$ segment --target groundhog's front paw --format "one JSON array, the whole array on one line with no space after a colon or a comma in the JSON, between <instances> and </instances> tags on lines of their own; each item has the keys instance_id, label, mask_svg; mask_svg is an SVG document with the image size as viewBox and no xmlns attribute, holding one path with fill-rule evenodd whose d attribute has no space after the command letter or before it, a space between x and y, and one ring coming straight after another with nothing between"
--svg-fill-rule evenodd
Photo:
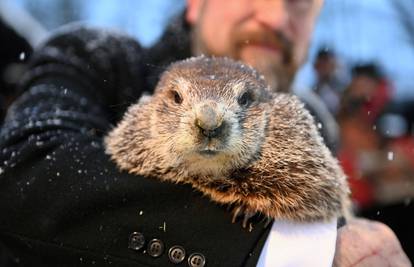
<instances>
[{"instance_id":1,"label":"groundhog's front paw","mask_svg":"<svg viewBox=\"0 0 414 267\"><path fill-rule=\"evenodd\" d=\"M252 232L253 226L252 218L260 214L260 213L246 206L242 205L237 205L232 207L232 212L233 216L232 219L232 223L236 223L240 217L241 219L242 217L242 227L245 228ZM272 219L268 217L264 217L265 222L264 226L265 228L271 223Z\"/></svg>"}]
</instances>

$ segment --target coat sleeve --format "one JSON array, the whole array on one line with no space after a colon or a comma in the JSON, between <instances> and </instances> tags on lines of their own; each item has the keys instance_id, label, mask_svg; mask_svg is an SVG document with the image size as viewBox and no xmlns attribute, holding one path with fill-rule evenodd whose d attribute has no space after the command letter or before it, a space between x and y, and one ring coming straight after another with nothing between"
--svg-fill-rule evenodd
<instances>
[{"instance_id":1,"label":"coat sleeve","mask_svg":"<svg viewBox=\"0 0 414 267\"><path fill-rule=\"evenodd\" d=\"M83 216L100 214L114 198L118 201L126 200L129 194L121 184L116 188L110 188L118 176L108 174L109 169L116 170L104 153L101 140L113 121L122 113L123 104L137 98L141 92L139 75L140 67L141 47L136 41L122 34L84 27L77 25L70 25L53 34L33 55L30 62L30 68L23 78L20 96L10 108L0 133L0 240L12 254L16 262L31 265L29 258L18 254L24 251L23 247L40 248L40 243L58 246L68 240L67 231L73 231L73 226L78 225ZM30 254L37 254L40 249L35 249ZM46 246L43 252L50 251L50 246ZM79 244L78 240L71 244Z\"/></svg>"},{"instance_id":2,"label":"coat sleeve","mask_svg":"<svg viewBox=\"0 0 414 267\"><path fill-rule=\"evenodd\" d=\"M137 41L122 33L88 27L75 23L63 27L50 36L31 58L30 65L30 70L23 79L23 90L30 88L44 78L50 79L52 77L59 80L65 80L76 81L77 85L70 88L62 88L75 91L103 106L113 112L122 114L123 109L119 108L128 105L142 94L143 88L144 64L142 64L143 50Z\"/></svg>"},{"instance_id":3,"label":"coat sleeve","mask_svg":"<svg viewBox=\"0 0 414 267\"><path fill-rule=\"evenodd\" d=\"M136 176L120 171L105 153L102 140L108 130L123 112L124 108L140 95L143 87L140 77L143 73L140 47L134 40L119 34L75 26L71 26L55 34L33 54L30 68L23 81L22 93L9 110L0 134L0 241L13 256L14 262L21 266L75 266L80 264L94 266L165 266L169 264L168 250L175 245L184 246L188 255L197 252L203 254L211 266L241 266L254 251L259 251L264 242L258 242L270 231L258 225L250 234L236 224L231 224L231 217L225 208L215 205L188 186L163 183L153 179ZM163 254L156 258L145 253L147 244L152 239L161 239L165 247ZM139 250L130 249L136 246L130 238L135 231L145 235L145 246Z\"/></svg>"}]
</instances>

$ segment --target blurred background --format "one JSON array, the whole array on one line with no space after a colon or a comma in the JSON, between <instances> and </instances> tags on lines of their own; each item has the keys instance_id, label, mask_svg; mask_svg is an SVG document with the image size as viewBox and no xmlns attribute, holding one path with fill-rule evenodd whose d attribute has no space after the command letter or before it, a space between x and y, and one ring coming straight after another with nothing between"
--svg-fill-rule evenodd
<instances>
[{"instance_id":1,"label":"blurred background","mask_svg":"<svg viewBox=\"0 0 414 267\"><path fill-rule=\"evenodd\" d=\"M293 86L298 92L312 90L319 95L338 124L340 143L335 153L349 178L356 212L361 216L385 222L395 231L409 257L414 261L414 203L414 61L414 0L326 0L315 31L307 62L298 73ZM13 97L13 92L33 48L40 44L49 31L69 22L81 21L94 25L120 29L134 36L145 46L150 46L160 37L171 18L183 11L185 7L185 0L155 0L151 1L135 0L87 0L0 0L0 13L1 23L6 25L20 37L12 37L6 32L2 32L1 49L2 64L0 68L2 79L0 100L3 114Z\"/></svg>"}]
</instances>

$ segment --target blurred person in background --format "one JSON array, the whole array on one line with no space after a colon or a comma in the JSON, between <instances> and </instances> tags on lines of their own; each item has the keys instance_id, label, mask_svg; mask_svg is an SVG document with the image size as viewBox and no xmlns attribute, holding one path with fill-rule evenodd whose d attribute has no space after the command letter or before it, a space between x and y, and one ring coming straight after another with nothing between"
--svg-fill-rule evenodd
<instances>
[{"instance_id":1,"label":"blurred person in background","mask_svg":"<svg viewBox=\"0 0 414 267\"><path fill-rule=\"evenodd\" d=\"M381 158L382 139L380 134L376 129L375 121L380 113L384 110L387 104L390 100L390 88L386 86L387 82L375 64L357 65L352 70L352 79L350 84L344 92L341 103L338 119L340 127L341 137L341 143L338 157L349 179L353 194L353 197L358 207L366 207L371 206L374 200L372 184L369 177L373 176L378 169L379 159Z\"/></svg>"},{"instance_id":2,"label":"blurred person in background","mask_svg":"<svg viewBox=\"0 0 414 267\"><path fill-rule=\"evenodd\" d=\"M191 266L238 266L280 266L331 265L336 242L317 250L319 254L315 257L315 247L321 244L321 237L307 240L313 225L303 225L302 241L297 243L290 256L276 254L286 244L282 242L269 243L281 229L271 227L263 228L260 221L249 234L237 224L231 224L227 211L203 198L189 186L169 184L120 172L104 152L101 138L123 114L127 106L136 101L144 91L152 92L161 72L173 61L204 53L210 55L233 57L253 66L263 73L271 86L277 91L288 92L294 74L305 58L313 26L323 1L205 0L188 0L186 13L173 21L159 42L145 50L134 40L122 34L79 26L69 26L55 33L35 52L22 86L25 91L12 106L0 136L1 156L4 163L1 167L0 212L8 215L0 218L1 236L17 263L24 265L42 264L139 266L165 266L175 261L182 262L185 258ZM392 231L383 224L357 219L338 229L334 266L411 266ZM286 235L293 239L295 235L287 230ZM313 249L304 249L306 244Z\"/></svg>"},{"instance_id":3,"label":"blurred person in background","mask_svg":"<svg viewBox=\"0 0 414 267\"><path fill-rule=\"evenodd\" d=\"M328 48L321 48L316 55L315 61L313 66L315 71L316 77L316 83L313 87L313 89L316 93L322 100L328 108L333 115L337 114L340 104L340 98L345 86L344 78L339 77L339 68L335 52Z\"/></svg>"},{"instance_id":4,"label":"blurred person in background","mask_svg":"<svg viewBox=\"0 0 414 267\"><path fill-rule=\"evenodd\" d=\"M360 112L360 116L366 117L366 119L372 123L386 107L390 103L392 91L391 85L378 66L374 63L369 63L365 64L358 64L351 69L352 77L350 84L346 90L345 90L341 100L341 112L343 113L356 111Z\"/></svg>"},{"instance_id":5,"label":"blurred person in background","mask_svg":"<svg viewBox=\"0 0 414 267\"><path fill-rule=\"evenodd\" d=\"M414 194L414 138L408 130L408 123L403 118L402 114L395 113L391 104L391 88L386 78L375 64L356 65L352 70L352 81L344 93L338 118L341 135L341 142L338 157L349 180L353 199L357 209L357 213L361 216L379 220L389 225L395 231L407 253L413 258L414 252L414 244L411 235L413 220L408 214L413 212L413 206L410 201Z\"/></svg>"}]
</instances>

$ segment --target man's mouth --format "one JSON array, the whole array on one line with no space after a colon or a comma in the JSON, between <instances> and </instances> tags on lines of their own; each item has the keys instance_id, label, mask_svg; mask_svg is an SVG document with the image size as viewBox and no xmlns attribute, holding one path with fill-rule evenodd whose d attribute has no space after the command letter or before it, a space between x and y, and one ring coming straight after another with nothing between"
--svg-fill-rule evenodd
<instances>
[{"instance_id":1,"label":"man's mouth","mask_svg":"<svg viewBox=\"0 0 414 267\"><path fill-rule=\"evenodd\" d=\"M257 42L253 42L245 45L244 48L251 48L264 51L265 52L275 54L279 54L281 53L281 49L277 46L273 44L269 43Z\"/></svg>"}]
</instances>

